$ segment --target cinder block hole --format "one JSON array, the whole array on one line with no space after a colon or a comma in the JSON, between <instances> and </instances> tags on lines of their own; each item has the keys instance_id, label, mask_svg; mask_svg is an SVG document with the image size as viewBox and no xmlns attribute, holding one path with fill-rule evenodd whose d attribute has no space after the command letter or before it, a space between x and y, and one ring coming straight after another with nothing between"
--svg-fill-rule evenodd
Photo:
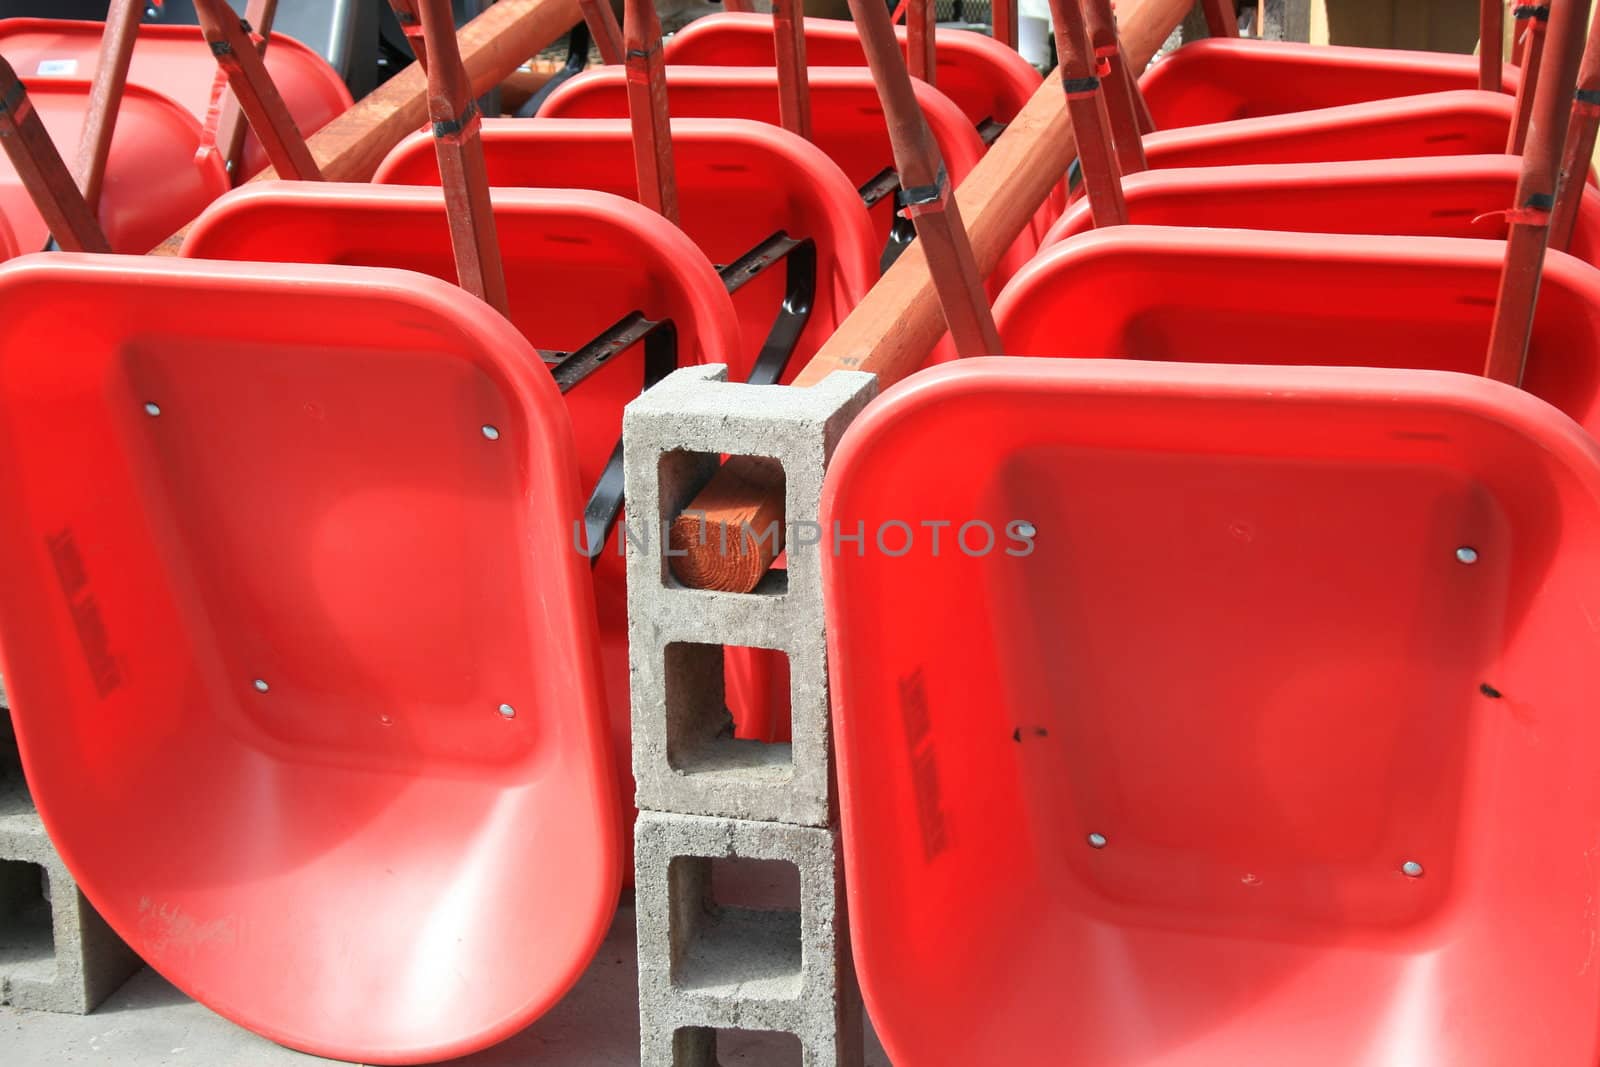
<instances>
[{"instance_id":1,"label":"cinder block hole","mask_svg":"<svg viewBox=\"0 0 1600 1067\"><path fill-rule=\"evenodd\" d=\"M724 1067L747 1064L763 1067L801 1067L804 1061L803 1045L797 1035L784 1032L691 1027L680 1029L675 1035L675 1067L699 1067L703 1064L714 1063Z\"/></svg>"},{"instance_id":2,"label":"cinder block hole","mask_svg":"<svg viewBox=\"0 0 1600 1067\"><path fill-rule=\"evenodd\" d=\"M54 944L48 875L41 865L22 861L0 860L0 974L40 981L49 981L54 973Z\"/></svg>"},{"instance_id":3,"label":"cinder block hole","mask_svg":"<svg viewBox=\"0 0 1600 1067\"><path fill-rule=\"evenodd\" d=\"M770 457L735 457L740 474L724 483L739 493L737 500L715 492L706 499L696 500L723 460L715 454L678 450L661 454L658 466L661 511L659 531L648 531L661 542L663 585L682 587L678 574L690 576L689 586L722 589L741 587L744 583L732 579L755 568L755 558L780 553L752 592L766 596L787 592L787 572L781 551L790 537L818 540L816 530L791 530L786 524L786 475L780 462ZM740 506L752 492L772 505L753 511Z\"/></svg>"},{"instance_id":4,"label":"cinder block hole","mask_svg":"<svg viewBox=\"0 0 1600 1067\"><path fill-rule=\"evenodd\" d=\"M678 987L712 994L757 999L792 999L800 995L802 962L800 876L795 863L782 860L680 856L671 860L668 873L672 980Z\"/></svg>"},{"instance_id":5,"label":"cinder block hole","mask_svg":"<svg viewBox=\"0 0 1600 1067\"><path fill-rule=\"evenodd\" d=\"M792 777L790 663L782 651L758 648L738 648L726 656L724 646L674 641L666 647L665 679L667 755L670 768L683 774L730 774L744 781L758 780L779 783Z\"/></svg>"}]
</instances>

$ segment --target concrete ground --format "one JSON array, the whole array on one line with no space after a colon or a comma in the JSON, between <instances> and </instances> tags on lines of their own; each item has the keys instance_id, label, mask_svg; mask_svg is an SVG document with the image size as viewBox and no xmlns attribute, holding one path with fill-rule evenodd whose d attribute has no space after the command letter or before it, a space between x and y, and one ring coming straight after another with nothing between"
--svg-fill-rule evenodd
<instances>
[{"instance_id":1,"label":"concrete ground","mask_svg":"<svg viewBox=\"0 0 1600 1067\"><path fill-rule=\"evenodd\" d=\"M90 1016L80 1017L0 1008L0 1063L12 1067L56 1067L60 1065L110 1065L132 1067L305 1067L332 1062L287 1050L232 1024L184 995L155 973L144 968ZM581 981L556 1008L525 1031L498 1046L452 1063L465 1067L615 1067L638 1064L637 976L632 903L621 908L606 941ZM764 1035L726 1035L718 1042L722 1067L782 1067L800 1064L798 1050ZM888 1067L888 1060L869 1031L866 1067Z\"/></svg>"}]
</instances>

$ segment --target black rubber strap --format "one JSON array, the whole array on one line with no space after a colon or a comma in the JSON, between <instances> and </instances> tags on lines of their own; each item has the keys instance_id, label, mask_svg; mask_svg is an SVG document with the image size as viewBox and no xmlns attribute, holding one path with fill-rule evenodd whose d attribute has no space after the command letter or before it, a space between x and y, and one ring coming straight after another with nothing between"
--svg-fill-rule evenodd
<instances>
[{"instance_id":1,"label":"black rubber strap","mask_svg":"<svg viewBox=\"0 0 1600 1067\"><path fill-rule=\"evenodd\" d=\"M1554 205L1554 197L1548 194L1540 193L1534 193L1529 195L1525 204L1525 208L1543 211L1552 210Z\"/></svg>"},{"instance_id":2,"label":"black rubber strap","mask_svg":"<svg viewBox=\"0 0 1600 1067\"><path fill-rule=\"evenodd\" d=\"M942 161L933 184L902 188L901 201L906 207L915 207L937 202L945 193L948 187L948 176Z\"/></svg>"},{"instance_id":3,"label":"black rubber strap","mask_svg":"<svg viewBox=\"0 0 1600 1067\"><path fill-rule=\"evenodd\" d=\"M433 135L437 138L445 138L459 134L469 126L477 116L478 110L476 101L469 101L461 116L454 120L435 121L432 125Z\"/></svg>"},{"instance_id":4,"label":"black rubber strap","mask_svg":"<svg viewBox=\"0 0 1600 1067\"><path fill-rule=\"evenodd\" d=\"M1550 10L1549 5L1519 5L1513 8L1512 14L1515 19L1537 19L1541 21L1548 21Z\"/></svg>"},{"instance_id":5,"label":"black rubber strap","mask_svg":"<svg viewBox=\"0 0 1600 1067\"><path fill-rule=\"evenodd\" d=\"M1063 78L1062 84L1065 92L1071 94L1093 93L1101 87L1101 80L1097 75L1085 78L1069 79Z\"/></svg>"},{"instance_id":6,"label":"black rubber strap","mask_svg":"<svg viewBox=\"0 0 1600 1067\"><path fill-rule=\"evenodd\" d=\"M14 115L26 98L26 88L19 78L13 81L0 99L0 114Z\"/></svg>"},{"instance_id":7,"label":"black rubber strap","mask_svg":"<svg viewBox=\"0 0 1600 1067\"><path fill-rule=\"evenodd\" d=\"M1580 88L1574 93L1575 99L1579 102L1594 105L1600 105L1600 90L1593 90Z\"/></svg>"}]
</instances>

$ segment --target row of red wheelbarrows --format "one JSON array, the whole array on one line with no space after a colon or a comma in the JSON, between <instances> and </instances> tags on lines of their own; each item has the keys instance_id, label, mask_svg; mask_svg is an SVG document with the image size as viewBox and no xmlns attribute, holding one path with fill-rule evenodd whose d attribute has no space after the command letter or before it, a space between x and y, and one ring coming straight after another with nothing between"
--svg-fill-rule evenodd
<instances>
[{"instance_id":1,"label":"row of red wheelbarrows","mask_svg":"<svg viewBox=\"0 0 1600 1067\"><path fill-rule=\"evenodd\" d=\"M1535 94L1478 89L1479 65L1463 58L1227 41L1190 45L1143 77L1149 175L1129 178L1123 198L1134 220L1408 234L1407 238L1117 227L1078 236L1104 200L1106 159L1089 168L1101 204L1045 205L985 284L1005 350L1111 362L987 359L921 375L874 406L830 476L829 516L850 527L976 519L1032 533L1028 554L911 549L830 558L833 669L854 939L871 1015L896 1062L1193 1062L1293 1054L1333 1062L1592 1062L1592 983L1581 959L1594 919L1571 905L1593 886L1573 841L1587 841L1596 800L1588 783L1583 669L1595 628L1578 626L1592 581L1597 476L1589 439L1552 406L1496 384L1440 372L1481 366L1520 163L1503 154ZM0 633L30 780L52 834L89 896L135 948L176 983L236 1021L293 1046L361 1060L418 1061L481 1047L543 1013L587 963L610 916L625 857L627 676L620 563L609 486L622 404L666 368L685 362L730 362L736 376L791 381L905 242L892 238L894 70L876 51L879 83L863 70L649 68L675 120L669 131L635 101L623 70L573 79L528 123L483 122L480 130L456 81L430 137L418 135L380 169L379 179L416 185L261 184L220 199L189 233L184 254L199 261L32 257L0 273L9 315L0 364L6 578ZM935 84L907 85L956 184L1037 86L993 41L944 34ZM1582 422L1593 393L1590 267L1552 253L1545 273L1528 386ZM668 45L751 64L793 52L797 27L778 18L725 14ZM736 660L730 693L741 736L782 737L780 669L757 652ZM850 27L804 22L811 62L861 62ZM473 216L473 130L497 191ZM1483 1029L1451 1025L1439 1004L1470 1004ZM655 56L649 19L632 9L626 31ZM452 71L435 15L429 72ZM463 281L510 318L418 273ZM1573 250L1585 250L1591 209L1579 202ZM1500 1021L1539 1013L1538 1034Z\"/></svg>"}]
</instances>

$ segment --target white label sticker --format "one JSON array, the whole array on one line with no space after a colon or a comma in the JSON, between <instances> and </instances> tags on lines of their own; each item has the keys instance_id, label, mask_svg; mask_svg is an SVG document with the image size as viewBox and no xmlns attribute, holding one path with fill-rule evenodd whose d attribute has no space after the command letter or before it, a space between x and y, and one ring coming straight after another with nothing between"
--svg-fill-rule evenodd
<instances>
[{"instance_id":1,"label":"white label sticker","mask_svg":"<svg viewBox=\"0 0 1600 1067\"><path fill-rule=\"evenodd\" d=\"M39 62L36 74L40 76L71 76L77 74L78 64L77 59L56 59L54 60L43 60Z\"/></svg>"}]
</instances>

